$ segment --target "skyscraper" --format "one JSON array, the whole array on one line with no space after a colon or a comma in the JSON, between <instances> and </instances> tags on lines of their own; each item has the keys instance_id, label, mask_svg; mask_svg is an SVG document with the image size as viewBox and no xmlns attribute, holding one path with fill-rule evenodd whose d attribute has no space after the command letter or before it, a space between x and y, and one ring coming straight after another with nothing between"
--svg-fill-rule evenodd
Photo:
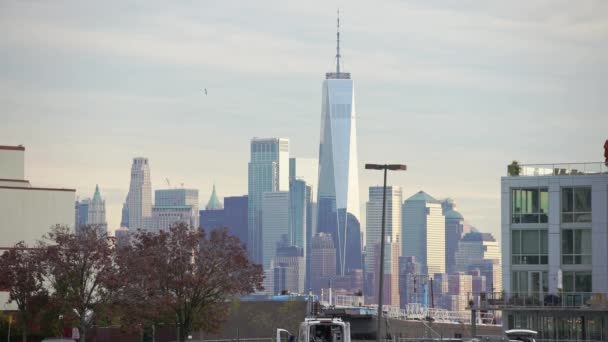
<instances>
[{"instance_id":1,"label":"skyscraper","mask_svg":"<svg viewBox=\"0 0 608 342\"><path fill-rule=\"evenodd\" d=\"M289 191L281 191L279 192L264 192L262 202L262 235L261 239L262 243L262 263L264 270L271 268L271 260L275 257L277 248L281 241L287 238L289 226Z\"/></svg>"},{"instance_id":2,"label":"skyscraper","mask_svg":"<svg viewBox=\"0 0 608 342\"><path fill-rule=\"evenodd\" d=\"M309 278L310 266L310 245L312 237L312 214L311 191L311 186L307 184L304 180L294 179L290 179L289 202L289 224L288 239L290 244L303 249L303 255L306 267L305 287L310 288Z\"/></svg>"},{"instance_id":3,"label":"skyscraper","mask_svg":"<svg viewBox=\"0 0 608 342\"><path fill-rule=\"evenodd\" d=\"M423 264L427 274L441 273L445 273L445 219L442 213L441 203L423 191L420 191L403 202L402 210L403 208L402 221L402 256L415 256L417 260Z\"/></svg>"},{"instance_id":4,"label":"skyscraper","mask_svg":"<svg viewBox=\"0 0 608 342\"><path fill-rule=\"evenodd\" d=\"M337 251L336 266L339 274L344 275L348 269L362 269L359 213L358 172L356 127L354 85L349 73L342 72L340 68L339 23L338 19L336 66L336 72L326 73L326 78L323 83L319 159L318 213L317 226L317 231L331 234Z\"/></svg>"},{"instance_id":5,"label":"skyscraper","mask_svg":"<svg viewBox=\"0 0 608 342\"><path fill-rule=\"evenodd\" d=\"M237 236L241 241L249 250L248 243L248 223L247 219L248 211L247 212L248 204L248 195L241 196L225 197L224 200L224 223L231 234Z\"/></svg>"},{"instance_id":6,"label":"skyscraper","mask_svg":"<svg viewBox=\"0 0 608 342\"><path fill-rule=\"evenodd\" d=\"M92 199L88 198L76 202L76 232L78 232L81 227L85 225L93 225L107 231L107 225L105 211L105 201L101 197L98 185L96 185L94 195Z\"/></svg>"},{"instance_id":7,"label":"skyscraper","mask_svg":"<svg viewBox=\"0 0 608 342\"><path fill-rule=\"evenodd\" d=\"M336 276L336 251L332 237L329 235L324 233L320 233L313 236L311 243L311 286L314 292L318 294L320 293L320 289L328 286L329 281L333 280Z\"/></svg>"},{"instance_id":8,"label":"skyscraper","mask_svg":"<svg viewBox=\"0 0 608 342\"><path fill-rule=\"evenodd\" d=\"M176 223L181 222L186 224L193 229L198 228L199 215L198 208L198 189L192 189L178 188L176 189L161 189L155 191L155 204L152 210L152 217L147 224L146 229L157 230L166 230Z\"/></svg>"},{"instance_id":9,"label":"skyscraper","mask_svg":"<svg viewBox=\"0 0 608 342\"><path fill-rule=\"evenodd\" d=\"M129 192L127 199L128 203L129 227L131 230L144 229L144 218L149 218L152 214L152 195L149 164L147 158L138 157L133 159Z\"/></svg>"},{"instance_id":10,"label":"skyscraper","mask_svg":"<svg viewBox=\"0 0 608 342\"><path fill-rule=\"evenodd\" d=\"M250 148L250 161L248 165L248 251L252 260L258 263L262 263L262 200L263 194L267 192L289 191L289 143L288 139L280 138L252 138Z\"/></svg>"},{"instance_id":11,"label":"skyscraper","mask_svg":"<svg viewBox=\"0 0 608 342\"><path fill-rule=\"evenodd\" d=\"M96 186L94 195L89 205L88 212L88 218L87 223L90 225L94 225L98 226L102 229L107 230L106 214L105 205L105 201L101 197L98 184Z\"/></svg>"},{"instance_id":12,"label":"skyscraper","mask_svg":"<svg viewBox=\"0 0 608 342\"><path fill-rule=\"evenodd\" d=\"M380 243L380 239L382 223L383 186L373 186L369 188L369 200L366 205L366 256L365 263L367 275L365 279L370 279L369 274L373 274L378 273L378 269L375 267L377 260L374 247ZM402 212L401 213L402 193L401 187L395 186L387 186L386 190L385 231L385 237L390 237L390 242L400 244L401 240ZM376 286L366 286L375 290ZM401 255L397 252L396 259ZM399 245L399 251L402 246ZM374 281L371 285L378 281Z\"/></svg>"}]
</instances>

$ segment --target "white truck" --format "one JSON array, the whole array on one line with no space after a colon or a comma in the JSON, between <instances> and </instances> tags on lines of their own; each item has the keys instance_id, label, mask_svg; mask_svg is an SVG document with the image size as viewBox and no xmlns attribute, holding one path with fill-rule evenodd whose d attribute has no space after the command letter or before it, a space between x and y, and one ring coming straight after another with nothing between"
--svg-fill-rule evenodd
<instances>
[{"instance_id":1,"label":"white truck","mask_svg":"<svg viewBox=\"0 0 608 342\"><path fill-rule=\"evenodd\" d=\"M300 325L297 338L286 330L282 329L277 329L276 336L278 342L351 342L350 323L342 321L340 318L316 318L307 318Z\"/></svg>"}]
</instances>

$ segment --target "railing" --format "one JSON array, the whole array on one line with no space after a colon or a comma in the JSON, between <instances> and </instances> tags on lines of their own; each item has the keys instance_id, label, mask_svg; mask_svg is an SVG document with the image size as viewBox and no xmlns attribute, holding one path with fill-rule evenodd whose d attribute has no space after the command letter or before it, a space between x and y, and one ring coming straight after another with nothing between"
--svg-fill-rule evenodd
<instances>
[{"instance_id":1,"label":"railing","mask_svg":"<svg viewBox=\"0 0 608 342\"><path fill-rule=\"evenodd\" d=\"M507 167L507 175L512 176L552 176L575 175L584 175L608 173L608 164L601 162L587 162L585 163L566 163L544 164L522 164L516 166L512 164Z\"/></svg>"},{"instance_id":2,"label":"railing","mask_svg":"<svg viewBox=\"0 0 608 342\"><path fill-rule=\"evenodd\" d=\"M562 308L573 309L608 310L608 294L604 293L576 292L563 292L556 294L521 292L506 293L502 292L500 293L494 293L468 294L469 300L473 301L473 306L478 309L484 310L509 309L521 309L526 308L535 309L539 308L554 309L558 309Z\"/></svg>"}]
</instances>

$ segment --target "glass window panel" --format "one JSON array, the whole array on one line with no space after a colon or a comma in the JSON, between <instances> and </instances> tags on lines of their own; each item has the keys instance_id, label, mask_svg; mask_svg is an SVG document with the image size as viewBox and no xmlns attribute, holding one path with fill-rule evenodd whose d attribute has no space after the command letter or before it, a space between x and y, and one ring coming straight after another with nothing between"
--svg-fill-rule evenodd
<instances>
[{"instance_id":1,"label":"glass window panel","mask_svg":"<svg viewBox=\"0 0 608 342\"><path fill-rule=\"evenodd\" d=\"M578 292L591 292L592 290L592 278L590 273L578 273L578 271L575 275L575 291Z\"/></svg>"},{"instance_id":2,"label":"glass window panel","mask_svg":"<svg viewBox=\"0 0 608 342\"><path fill-rule=\"evenodd\" d=\"M542 255L540 258L540 264L546 264L544 265L548 264L548 256L546 255Z\"/></svg>"},{"instance_id":3,"label":"glass window panel","mask_svg":"<svg viewBox=\"0 0 608 342\"><path fill-rule=\"evenodd\" d=\"M517 189L513 189L515 190L512 190L512 209L513 213L520 213L521 211L521 201L520 197L521 193L521 190Z\"/></svg>"},{"instance_id":4,"label":"glass window panel","mask_svg":"<svg viewBox=\"0 0 608 342\"><path fill-rule=\"evenodd\" d=\"M562 258L562 263L567 265L569 264L573 264L573 256L571 255L564 255Z\"/></svg>"},{"instance_id":5,"label":"glass window panel","mask_svg":"<svg viewBox=\"0 0 608 342\"><path fill-rule=\"evenodd\" d=\"M592 256L590 255L584 255L580 258L582 259L581 262L583 264L591 264L592 262Z\"/></svg>"},{"instance_id":6,"label":"glass window panel","mask_svg":"<svg viewBox=\"0 0 608 342\"><path fill-rule=\"evenodd\" d=\"M525 255L523 258L523 264L535 265L539 264L540 260L539 256L537 255Z\"/></svg>"},{"instance_id":7,"label":"glass window panel","mask_svg":"<svg viewBox=\"0 0 608 342\"><path fill-rule=\"evenodd\" d=\"M548 254L548 231L546 230L540 230L540 253L543 254Z\"/></svg>"},{"instance_id":8,"label":"glass window panel","mask_svg":"<svg viewBox=\"0 0 608 342\"><path fill-rule=\"evenodd\" d=\"M519 230L513 230L512 233L512 254L521 254L521 231Z\"/></svg>"},{"instance_id":9,"label":"glass window panel","mask_svg":"<svg viewBox=\"0 0 608 342\"><path fill-rule=\"evenodd\" d=\"M547 223L548 221L548 215L546 214L541 214L540 217L540 223Z\"/></svg>"},{"instance_id":10,"label":"glass window panel","mask_svg":"<svg viewBox=\"0 0 608 342\"><path fill-rule=\"evenodd\" d=\"M573 215L571 214L562 214L562 222L565 223L569 223L573 222Z\"/></svg>"},{"instance_id":11,"label":"glass window panel","mask_svg":"<svg viewBox=\"0 0 608 342\"><path fill-rule=\"evenodd\" d=\"M519 287L518 292L527 292L528 290L528 281L527 272L523 271L520 271L519 274Z\"/></svg>"},{"instance_id":12,"label":"glass window panel","mask_svg":"<svg viewBox=\"0 0 608 342\"><path fill-rule=\"evenodd\" d=\"M573 210L573 202L572 204L573 198L573 189L571 188L562 188L562 212L572 212Z\"/></svg>"},{"instance_id":13,"label":"glass window panel","mask_svg":"<svg viewBox=\"0 0 608 342\"><path fill-rule=\"evenodd\" d=\"M539 206L540 205L539 190L537 189L531 189L533 190L529 190L531 203L530 202L531 213L538 213L540 209Z\"/></svg>"},{"instance_id":14,"label":"glass window panel","mask_svg":"<svg viewBox=\"0 0 608 342\"><path fill-rule=\"evenodd\" d=\"M535 230L522 230L522 254L539 254L540 250L539 235L539 231Z\"/></svg>"},{"instance_id":15,"label":"glass window panel","mask_svg":"<svg viewBox=\"0 0 608 342\"><path fill-rule=\"evenodd\" d=\"M540 189L540 212L545 214L548 213L549 204L548 191L547 189Z\"/></svg>"},{"instance_id":16,"label":"glass window panel","mask_svg":"<svg viewBox=\"0 0 608 342\"><path fill-rule=\"evenodd\" d=\"M563 282L563 290L566 292L574 292L574 272L563 272L562 280Z\"/></svg>"},{"instance_id":17,"label":"glass window panel","mask_svg":"<svg viewBox=\"0 0 608 342\"><path fill-rule=\"evenodd\" d=\"M562 233L562 253L565 254L572 254L573 252L573 231L571 230L563 230Z\"/></svg>"},{"instance_id":18,"label":"glass window panel","mask_svg":"<svg viewBox=\"0 0 608 342\"><path fill-rule=\"evenodd\" d=\"M548 293L548 272L544 271L542 274L542 283L543 291L544 293Z\"/></svg>"},{"instance_id":19,"label":"glass window panel","mask_svg":"<svg viewBox=\"0 0 608 342\"><path fill-rule=\"evenodd\" d=\"M579 187L574 189L574 212L591 212L591 187Z\"/></svg>"},{"instance_id":20,"label":"glass window panel","mask_svg":"<svg viewBox=\"0 0 608 342\"><path fill-rule=\"evenodd\" d=\"M528 191L524 189L522 189L518 191L522 192L521 193L521 204L520 209L521 207L521 213L528 213Z\"/></svg>"},{"instance_id":21,"label":"glass window panel","mask_svg":"<svg viewBox=\"0 0 608 342\"><path fill-rule=\"evenodd\" d=\"M589 213L575 213L573 216L573 222L591 222L591 214Z\"/></svg>"},{"instance_id":22,"label":"glass window panel","mask_svg":"<svg viewBox=\"0 0 608 342\"><path fill-rule=\"evenodd\" d=\"M537 214L525 214L523 215L522 216L522 223L538 223L539 221L539 215Z\"/></svg>"}]
</instances>

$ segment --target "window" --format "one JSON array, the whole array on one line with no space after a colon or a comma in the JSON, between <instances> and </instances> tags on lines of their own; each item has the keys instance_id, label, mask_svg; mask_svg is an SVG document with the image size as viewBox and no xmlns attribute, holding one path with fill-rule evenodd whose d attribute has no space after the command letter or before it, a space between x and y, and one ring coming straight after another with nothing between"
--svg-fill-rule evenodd
<instances>
[{"instance_id":1,"label":"window","mask_svg":"<svg viewBox=\"0 0 608 342\"><path fill-rule=\"evenodd\" d=\"M591 272L563 272L563 284L564 292L592 292L592 276Z\"/></svg>"},{"instance_id":2,"label":"window","mask_svg":"<svg viewBox=\"0 0 608 342\"><path fill-rule=\"evenodd\" d=\"M562 188L562 223L583 222L591 222L591 187L568 187L566 188Z\"/></svg>"},{"instance_id":3,"label":"window","mask_svg":"<svg viewBox=\"0 0 608 342\"><path fill-rule=\"evenodd\" d=\"M547 188L518 188L511 190L512 194L512 204L511 208L512 214L512 223L548 223L548 192Z\"/></svg>"},{"instance_id":4,"label":"window","mask_svg":"<svg viewBox=\"0 0 608 342\"><path fill-rule=\"evenodd\" d=\"M548 264L548 234L546 229L538 230L512 230L511 234L512 238L511 244L512 264Z\"/></svg>"},{"instance_id":5,"label":"window","mask_svg":"<svg viewBox=\"0 0 608 342\"><path fill-rule=\"evenodd\" d=\"M564 229L561 236L562 246L562 264L592 264L592 242L591 229Z\"/></svg>"}]
</instances>

